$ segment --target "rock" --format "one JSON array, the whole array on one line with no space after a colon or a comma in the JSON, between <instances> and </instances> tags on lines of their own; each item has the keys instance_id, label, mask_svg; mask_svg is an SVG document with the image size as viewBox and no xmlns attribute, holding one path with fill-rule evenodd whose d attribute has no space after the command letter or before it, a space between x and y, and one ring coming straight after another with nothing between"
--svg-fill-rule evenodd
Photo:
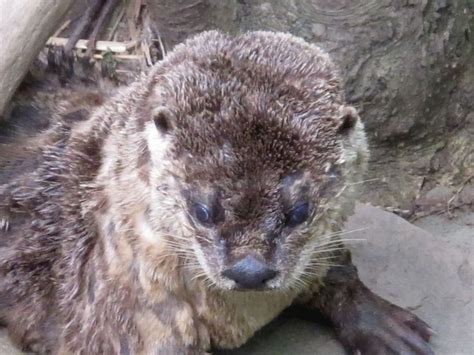
<instances>
[{"instance_id":1,"label":"rock","mask_svg":"<svg viewBox=\"0 0 474 355\"><path fill-rule=\"evenodd\" d=\"M147 6L149 7L151 16L155 25L159 31L165 47L168 50L184 40L191 35L205 30L216 29L229 32L235 32L237 29L238 19L237 9L235 5L237 0L222 1L216 0L200 0L194 1L157 0L149 1ZM267 5L263 9L269 10Z\"/></svg>"},{"instance_id":2,"label":"rock","mask_svg":"<svg viewBox=\"0 0 474 355\"><path fill-rule=\"evenodd\" d=\"M453 189L445 186L437 186L432 189L428 191L425 195L416 201L417 207L421 208L425 211L439 211L447 208L448 201L454 196L455 192Z\"/></svg>"},{"instance_id":3,"label":"rock","mask_svg":"<svg viewBox=\"0 0 474 355\"><path fill-rule=\"evenodd\" d=\"M426 194L426 198L430 200L434 203L445 203L451 198L454 191L451 189L447 187L441 186L437 186L431 190Z\"/></svg>"},{"instance_id":4,"label":"rock","mask_svg":"<svg viewBox=\"0 0 474 355\"><path fill-rule=\"evenodd\" d=\"M431 162L447 156L449 165L443 175L434 179L438 183L449 185L455 177L459 183L469 176L468 166L474 145L471 135L465 133L473 112L474 75L472 30L474 22L472 1L437 0L410 1L394 0L303 0L295 1L279 0L269 1L227 0L150 1L151 13L168 48L199 31L216 28L233 34L249 30L268 30L289 32L321 46L329 51L341 69L345 84L347 99L359 109L369 134L373 156L373 162L368 179L385 177L386 183L378 185L376 189L371 186L364 190L364 201L377 205L410 209L423 185L432 188L435 184L426 184L434 172Z\"/></svg>"},{"instance_id":5,"label":"rock","mask_svg":"<svg viewBox=\"0 0 474 355\"><path fill-rule=\"evenodd\" d=\"M468 204L474 204L474 183L464 187L459 194L459 198L461 203Z\"/></svg>"},{"instance_id":6,"label":"rock","mask_svg":"<svg viewBox=\"0 0 474 355\"><path fill-rule=\"evenodd\" d=\"M271 2L235 0L227 1L225 5L219 0L184 0L177 2L167 0L150 2L151 13L162 33L164 41L171 47L193 34L202 30L215 28L234 33L249 30L268 30L289 32L316 43L329 51L342 68L347 87L348 99L362 109L364 119L375 141L379 142L410 134L424 134L428 131L442 132L446 124L446 110L451 96L456 92L458 81L470 67L470 54L474 53L469 37L472 20L470 7L467 3L444 0L405 1L329 0L316 1L308 0L295 1L277 0ZM456 110L467 113L470 104L458 101L463 105Z\"/></svg>"},{"instance_id":7,"label":"rock","mask_svg":"<svg viewBox=\"0 0 474 355\"><path fill-rule=\"evenodd\" d=\"M446 214L433 214L420 219L415 222L415 225L429 232L445 242L460 250L472 250L472 248L474 237L474 213L467 208L463 209L459 209L452 212L453 213L452 217Z\"/></svg>"},{"instance_id":8,"label":"rock","mask_svg":"<svg viewBox=\"0 0 474 355\"><path fill-rule=\"evenodd\" d=\"M411 224L396 216L368 205L359 205L355 214L348 222L346 228L350 230L365 227L367 231L351 234L352 238L365 237L367 242L353 245L354 262L358 266L361 278L369 287L387 299L411 310L431 325L438 335L433 338L433 348L437 354L472 354L474 347L474 289L474 229L466 230L466 244L458 247Z\"/></svg>"},{"instance_id":9,"label":"rock","mask_svg":"<svg viewBox=\"0 0 474 355\"><path fill-rule=\"evenodd\" d=\"M72 3L72 0L51 0L39 1L17 0L14 1L0 0L0 33L1 37L0 62L0 118L4 115L6 107L15 91L19 85L34 59L43 47L47 39L57 28Z\"/></svg>"}]
</instances>

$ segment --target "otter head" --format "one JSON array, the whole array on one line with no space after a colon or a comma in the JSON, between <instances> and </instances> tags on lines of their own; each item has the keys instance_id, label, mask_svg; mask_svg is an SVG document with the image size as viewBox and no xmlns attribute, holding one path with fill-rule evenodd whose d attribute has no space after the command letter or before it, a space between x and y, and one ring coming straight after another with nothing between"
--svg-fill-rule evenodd
<instances>
[{"instance_id":1,"label":"otter head","mask_svg":"<svg viewBox=\"0 0 474 355\"><path fill-rule=\"evenodd\" d=\"M366 151L362 127L355 110L344 105L336 71L326 55L320 49L290 35L256 32L233 38L209 31L177 47L150 75L148 94L138 109L143 125L151 158L150 171L151 193L150 217L157 235L170 240L171 249L183 256L196 278L201 278L212 286L229 290L280 290L296 287L303 276L313 275L318 264L317 246L326 241L324 233L329 233L333 226L329 216L337 214L334 206L340 206L341 191L362 165Z\"/></svg>"}]
</instances>

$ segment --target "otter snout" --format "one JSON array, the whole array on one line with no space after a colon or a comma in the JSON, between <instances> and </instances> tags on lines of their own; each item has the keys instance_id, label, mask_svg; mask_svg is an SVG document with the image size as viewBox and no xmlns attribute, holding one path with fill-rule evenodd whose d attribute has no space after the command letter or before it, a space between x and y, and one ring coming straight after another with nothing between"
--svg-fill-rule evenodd
<instances>
[{"instance_id":1,"label":"otter snout","mask_svg":"<svg viewBox=\"0 0 474 355\"><path fill-rule=\"evenodd\" d=\"M222 275L236 282L236 287L243 289L259 289L264 287L267 281L271 280L277 275L276 271L270 268L262 262L255 258L254 256L249 255L235 263L229 268L224 271Z\"/></svg>"}]
</instances>

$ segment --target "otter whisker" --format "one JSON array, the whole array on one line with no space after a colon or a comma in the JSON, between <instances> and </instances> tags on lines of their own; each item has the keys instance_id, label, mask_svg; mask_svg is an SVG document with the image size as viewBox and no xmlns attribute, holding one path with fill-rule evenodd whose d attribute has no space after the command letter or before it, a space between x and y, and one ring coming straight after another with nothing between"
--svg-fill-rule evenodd
<instances>
[{"instance_id":1,"label":"otter whisker","mask_svg":"<svg viewBox=\"0 0 474 355\"><path fill-rule=\"evenodd\" d=\"M179 236L172 236L172 238L185 241L187 243L189 243L191 241L190 238L183 237ZM207 242L211 242L211 240L210 239L205 237L201 235L198 235L194 234L194 236L196 239L200 239Z\"/></svg>"},{"instance_id":2,"label":"otter whisker","mask_svg":"<svg viewBox=\"0 0 474 355\"><path fill-rule=\"evenodd\" d=\"M322 239L329 238L331 237L343 235L349 234L361 231L364 231L368 229L369 228L363 227L365 228L359 228L351 230L345 231L340 231L328 234L321 237L319 238Z\"/></svg>"},{"instance_id":3,"label":"otter whisker","mask_svg":"<svg viewBox=\"0 0 474 355\"><path fill-rule=\"evenodd\" d=\"M365 239L338 239L330 241L321 244L317 244L315 248L317 249L318 248L325 246L339 244L346 244L350 243L363 242L367 240Z\"/></svg>"},{"instance_id":4,"label":"otter whisker","mask_svg":"<svg viewBox=\"0 0 474 355\"><path fill-rule=\"evenodd\" d=\"M168 245L168 250L176 253L177 254L181 254L185 255L192 256L192 251L176 247L177 246L172 246Z\"/></svg>"},{"instance_id":5,"label":"otter whisker","mask_svg":"<svg viewBox=\"0 0 474 355\"><path fill-rule=\"evenodd\" d=\"M317 249L313 251L313 254L319 254L326 253L330 252L344 250L348 250L343 246L339 248L333 248L318 250Z\"/></svg>"},{"instance_id":6,"label":"otter whisker","mask_svg":"<svg viewBox=\"0 0 474 355\"><path fill-rule=\"evenodd\" d=\"M370 178L372 179L368 179L355 182L351 183L346 184L349 186L359 185L364 183L378 181L382 180L382 178Z\"/></svg>"},{"instance_id":7,"label":"otter whisker","mask_svg":"<svg viewBox=\"0 0 474 355\"><path fill-rule=\"evenodd\" d=\"M200 272L202 273L198 273L190 279L192 280L190 281L193 281L200 278L207 278L207 276L205 272Z\"/></svg>"},{"instance_id":8,"label":"otter whisker","mask_svg":"<svg viewBox=\"0 0 474 355\"><path fill-rule=\"evenodd\" d=\"M184 243L180 240L166 239L166 243L170 244L177 245L187 248L191 249L190 248L189 244L185 243Z\"/></svg>"},{"instance_id":9,"label":"otter whisker","mask_svg":"<svg viewBox=\"0 0 474 355\"><path fill-rule=\"evenodd\" d=\"M185 268L190 271L191 271L195 274L200 273L202 272L202 268L201 268L197 265L183 265L183 268Z\"/></svg>"},{"instance_id":10,"label":"otter whisker","mask_svg":"<svg viewBox=\"0 0 474 355\"><path fill-rule=\"evenodd\" d=\"M314 279L320 278L324 276L324 274L321 270L321 272L310 273L306 273L302 275L302 278L304 278L306 283L306 284L310 284ZM305 286L304 289L306 286L305 284Z\"/></svg>"},{"instance_id":11,"label":"otter whisker","mask_svg":"<svg viewBox=\"0 0 474 355\"><path fill-rule=\"evenodd\" d=\"M162 254L157 258L156 258L153 260L159 261L172 257L174 257L179 256L175 253L170 254L172 253L168 254Z\"/></svg>"},{"instance_id":12,"label":"otter whisker","mask_svg":"<svg viewBox=\"0 0 474 355\"><path fill-rule=\"evenodd\" d=\"M167 241L167 245L171 247L175 247L179 249L191 251L193 250L188 246L182 243L179 243L171 241Z\"/></svg>"},{"instance_id":13,"label":"otter whisker","mask_svg":"<svg viewBox=\"0 0 474 355\"><path fill-rule=\"evenodd\" d=\"M333 255L325 257L320 257L318 256L316 260L322 260L322 261L326 260L330 261L328 260L340 259L340 255Z\"/></svg>"},{"instance_id":14,"label":"otter whisker","mask_svg":"<svg viewBox=\"0 0 474 355\"><path fill-rule=\"evenodd\" d=\"M185 265L185 266L192 267L196 267L201 268L201 265L197 259L196 258L191 260L186 260Z\"/></svg>"},{"instance_id":15,"label":"otter whisker","mask_svg":"<svg viewBox=\"0 0 474 355\"><path fill-rule=\"evenodd\" d=\"M176 240L168 239L166 241L167 244L181 246L179 247L185 248L191 250L193 249L189 243L185 243L180 240Z\"/></svg>"},{"instance_id":16,"label":"otter whisker","mask_svg":"<svg viewBox=\"0 0 474 355\"><path fill-rule=\"evenodd\" d=\"M307 285L303 279L302 280L302 275L300 275L294 279L292 284L290 287L295 289L298 291L302 290L302 289L306 288L306 284Z\"/></svg>"},{"instance_id":17,"label":"otter whisker","mask_svg":"<svg viewBox=\"0 0 474 355\"><path fill-rule=\"evenodd\" d=\"M198 271L192 278L191 280L194 280L198 278L208 278L207 274L206 273L206 272L201 269L197 270L199 269L196 268L192 270L197 271Z\"/></svg>"},{"instance_id":18,"label":"otter whisker","mask_svg":"<svg viewBox=\"0 0 474 355\"><path fill-rule=\"evenodd\" d=\"M337 266L341 267L344 265L332 263L325 263L315 262L311 262L307 265L310 266Z\"/></svg>"}]
</instances>

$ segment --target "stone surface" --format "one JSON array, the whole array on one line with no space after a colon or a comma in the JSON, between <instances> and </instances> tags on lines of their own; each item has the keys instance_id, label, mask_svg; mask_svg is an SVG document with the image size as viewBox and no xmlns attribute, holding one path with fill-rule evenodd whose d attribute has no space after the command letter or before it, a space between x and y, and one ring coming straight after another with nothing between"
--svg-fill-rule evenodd
<instances>
[{"instance_id":1,"label":"stone surface","mask_svg":"<svg viewBox=\"0 0 474 355\"><path fill-rule=\"evenodd\" d=\"M449 235L442 235L442 231L435 227L431 230L440 235L433 235L391 214L369 206L360 206L347 225L348 230L363 227L367 228L364 233L354 233L354 237L366 237L367 243L354 245L353 252L356 264L359 268L362 280L382 296L402 306L410 309L431 325L438 335L433 338L433 347L438 354L474 354L474 227L464 228L457 238L460 242L448 241ZM448 229L449 220L442 223ZM424 225L429 225L429 219Z\"/></svg>"},{"instance_id":2,"label":"stone surface","mask_svg":"<svg viewBox=\"0 0 474 355\"><path fill-rule=\"evenodd\" d=\"M448 0L441 4L436 0L411 1L389 0L302 0L298 1L276 0L272 1L258 0L251 1L239 0L222 1L218 0L149 1L151 13L167 45L171 47L197 32L214 28L233 33L250 30L268 30L289 32L324 47L331 53L343 71L349 101L356 103L362 111L373 140L377 142L413 134L424 136L429 131L442 132L446 126L455 126L465 119L473 107L467 91L457 98L457 93L473 87L471 77L466 75L472 68L471 56L473 52L471 37L473 2ZM457 109L450 103L452 96L456 96Z\"/></svg>"},{"instance_id":3,"label":"stone surface","mask_svg":"<svg viewBox=\"0 0 474 355\"><path fill-rule=\"evenodd\" d=\"M45 0L41 1L21 0L9 1L11 0L0 0L0 41L1 45L0 54L0 119L4 112L6 106L28 70L32 62L43 47L48 38L57 28L71 4L73 0Z\"/></svg>"},{"instance_id":4,"label":"stone surface","mask_svg":"<svg viewBox=\"0 0 474 355\"><path fill-rule=\"evenodd\" d=\"M152 15L165 43L170 47L194 33L207 29L218 29L232 33L254 30L268 30L289 32L321 46L329 51L341 69L345 84L347 100L358 108L368 130L373 158L368 179L380 179L365 188L364 201L379 205L411 210L416 199L425 192L424 188L431 189L438 184L457 187L465 178L474 174L474 141L472 137L474 130L474 102L471 97L474 90L474 51L472 30L474 26L474 2L469 0L409 0L301 0L297 1L279 0L181 0L149 1Z\"/></svg>"},{"instance_id":5,"label":"stone surface","mask_svg":"<svg viewBox=\"0 0 474 355\"><path fill-rule=\"evenodd\" d=\"M436 236L452 246L461 250L466 249L468 250L473 248L474 234L474 214L467 209L464 210L460 209L453 212L452 218L445 214L442 215L436 214L431 215L414 222L415 225Z\"/></svg>"},{"instance_id":6,"label":"stone surface","mask_svg":"<svg viewBox=\"0 0 474 355\"><path fill-rule=\"evenodd\" d=\"M407 222L398 216L368 205L360 205L356 209L356 213L349 220L346 227L347 231L365 228L365 230L348 234L353 239L365 238L365 242L351 243L354 260L359 269L362 280L372 289L382 296L393 302L410 309L430 324L437 333L432 342L434 349L438 355L465 355L474 354L474 237L473 214L467 212L454 219L448 219L442 216L427 217L417 222L422 229ZM258 333L250 342L240 349L219 353L228 355L251 354L271 355L286 354L313 354L344 355L343 350L328 326L307 319L302 320L293 314L285 314ZM0 354L20 355L3 333L0 337Z\"/></svg>"}]
</instances>

